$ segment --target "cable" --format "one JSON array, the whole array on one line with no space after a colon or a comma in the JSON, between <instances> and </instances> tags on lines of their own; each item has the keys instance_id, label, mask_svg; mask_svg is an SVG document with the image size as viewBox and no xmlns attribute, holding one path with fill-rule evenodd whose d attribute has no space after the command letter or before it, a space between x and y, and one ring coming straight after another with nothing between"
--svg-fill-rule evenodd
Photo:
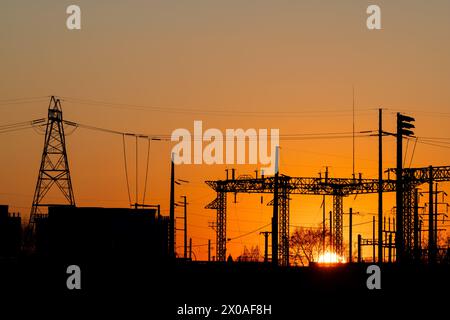
<instances>
[{"instance_id":1,"label":"cable","mask_svg":"<svg viewBox=\"0 0 450 320\"><path fill-rule=\"evenodd\" d=\"M143 195L143 199L142 204L145 204L145 199L147 187L148 175L149 170L150 152L150 145L151 141L152 140L148 139L147 157L146 172L145 177L144 190Z\"/></svg>"},{"instance_id":2,"label":"cable","mask_svg":"<svg viewBox=\"0 0 450 320\"><path fill-rule=\"evenodd\" d=\"M404 157L402 166L405 167L406 160L409 146L409 143L410 139L407 139L407 143L406 145Z\"/></svg>"},{"instance_id":3,"label":"cable","mask_svg":"<svg viewBox=\"0 0 450 320\"><path fill-rule=\"evenodd\" d=\"M419 143L432 146L443 148L450 149L450 146L440 145L441 144L430 143L422 141L418 141L418 143Z\"/></svg>"},{"instance_id":4,"label":"cable","mask_svg":"<svg viewBox=\"0 0 450 320\"><path fill-rule=\"evenodd\" d=\"M33 128L31 127L33 126L29 126L27 127L16 128L14 129L4 130L0 131L0 134L13 132L29 129Z\"/></svg>"},{"instance_id":5,"label":"cable","mask_svg":"<svg viewBox=\"0 0 450 320\"><path fill-rule=\"evenodd\" d=\"M11 102L22 100L32 100L39 99L48 98L51 96L40 96L36 97L30 97L20 98L4 99L0 99L0 102L9 102L13 101Z\"/></svg>"},{"instance_id":6,"label":"cable","mask_svg":"<svg viewBox=\"0 0 450 320\"><path fill-rule=\"evenodd\" d=\"M124 159L125 170L126 180L127 189L129 201L130 206L131 204L131 199L129 183L128 173L127 166L126 148L125 139L125 135L122 135Z\"/></svg>"},{"instance_id":7,"label":"cable","mask_svg":"<svg viewBox=\"0 0 450 320\"><path fill-rule=\"evenodd\" d=\"M27 125L31 125L35 122L42 119L40 119L36 120L28 121L16 123L3 125L0 126L0 130L4 129L8 129L8 128L20 126ZM45 120L44 118L43 120Z\"/></svg>"},{"instance_id":8,"label":"cable","mask_svg":"<svg viewBox=\"0 0 450 320\"><path fill-rule=\"evenodd\" d=\"M21 104L33 103L46 101L48 99L48 95L47 97L40 97L28 98L24 98L10 99L0 100L0 106L14 105Z\"/></svg>"},{"instance_id":9,"label":"cable","mask_svg":"<svg viewBox=\"0 0 450 320\"><path fill-rule=\"evenodd\" d=\"M2 133L6 133L18 131L32 128L36 126L39 126L46 125L42 123L46 121L45 117L40 119L36 119L31 121L21 122L20 123L8 124L0 126L0 134Z\"/></svg>"},{"instance_id":10,"label":"cable","mask_svg":"<svg viewBox=\"0 0 450 320\"><path fill-rule=\"evenodd\" d=\"M171 141L171 135L163 134L158 135L152 134L146 134L126 132L121 131L102 128L90 125L87 125L65 120L64 123L68 125L77 126L81 128L119 135L124 135L136 137L141 138L150 139L154 141ZM327 133L305 134L283 134L279 135L280 140L304 140L327 139L332 139L349 138L354 137L345 131L341 133ZM369 133L374 131L360 131L356 138L366 137L373 137ZM259 135L255 136L251 135L247 135L242 139L238 139L237 137L233 137L233 140L240 141L251 140L252 138L256 139ZM192 140L197 141L202 141L204 138L199 138L193 137ZM223 141L229 141L225 135Z\"/></svg>"},{"instance_id":11,"label":"cable","mask_svg":"<svg viewBox=\"0 0 450 320\"><path fill-rule=\"evenodd\" d=\"M229 243L230 242L234 240L239 239L241 238L249 235L259 231L264 228L271 225L271 223L265 225L264 226L260 227L259 228L244 234L240 235L236 237L227 239Z\"/></svg>"},{"instance_id":12,"label":"cable","mask_svg":"<svg viewBox=\"0 0 450 320\"><path fill-rule=\"evenodd\" d=\"M45 132L46 130L42 128L47 126L47 124L43 124L38 126L34 126L30 127L35 131L36 134L41 135L45 135Z\"/></svg>"},{"instance_id":13,"label":"cable","mask_svg":"<svg viewBox=\"0 0 450 320\"><path fill-rule=\"evenodd\" d=\"M416 137L415 142L414 144L412 153L410 162L409 167L410 169L411 167L414 156L416 147L418 141L418 137Z\"/></svg>"},{"instance_id":14,"label":"cable","mask_svg":"<svg viewBox=\"0 0 450 320\"><path fill-rule=\"evenodd\" d=\"M62 97L62 100L69 103L75 103L89 105L108 107L112 108L140 110L156 112L190 114L204 114L220 116L234 116L238 114L242 116L275 117L290 117L293 115L314 115L322 117L326 114L329 115L335 114L339 115L348 115L352 110L341 109L327 110L317 111L319 110L297 111L253 111L231 110L213 110L212 107L200 109L173 107L138 105L119 103L101 101L97 100L85 99L70 97ZM373 108L365 109L366 112L373 110Z\"/></svg>"}]
</instances>

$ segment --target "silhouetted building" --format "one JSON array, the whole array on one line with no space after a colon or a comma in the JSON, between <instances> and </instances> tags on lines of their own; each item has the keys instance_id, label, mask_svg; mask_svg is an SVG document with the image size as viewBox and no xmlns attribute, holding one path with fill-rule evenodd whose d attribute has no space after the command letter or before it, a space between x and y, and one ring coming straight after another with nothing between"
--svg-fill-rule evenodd
<instances>
[{"instance_id":1,"label":"silhouetted building","mask_svg":"<svg viewBox=\"0 0 450 320\"><path fill-rule=\"evenodd\" d=\"M107 257L142 259L157 261L166 259L168 255L168 218L159 216L156 209L99 208L93 208L87 207L83 208L69 207L50 207L48 217L37 220L36 227L36 252L43 255L49 255L53 258L60 258L99 259Z\"/></svg>"},{"instance_id":2,"label":"silhouetted building","mask_svg":"<svg viewBox=\"0 0 450 320\"><path fill-rule=\"evenodd\" d=\"M19 254L21 247L21 236L22 232L21 225L21 219L19 214L9 213L7 205L0 205L0 257L9 257L16 256Z\"/></svg>"}]
</instances>

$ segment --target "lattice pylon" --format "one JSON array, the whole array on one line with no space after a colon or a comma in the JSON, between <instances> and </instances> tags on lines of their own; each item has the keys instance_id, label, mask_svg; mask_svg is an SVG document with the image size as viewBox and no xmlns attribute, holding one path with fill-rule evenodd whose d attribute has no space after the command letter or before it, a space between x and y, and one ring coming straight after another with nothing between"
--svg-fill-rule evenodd
<instances>
[{"instance_id":1,"label":"lattice pylon","mask_svg":"<svg viewBox=\"0 0 450 320\"><path fill-rule=\"evenodd\" d=\"M281 197L279 197L279 241L279 264L282 266L289 266L289 222L289 194L286 188L282 188Z\"/></svg>"},{"instance_id":2,"label":"lattice pylon","mask_svg":"<svg viewBox=\"0 0 450 320\"><path fill-rule=\"evenodd\" d=\"M403 225L404 247L404 258L410 260L414 258L414 212L415 190L410 184L406 183L405 182L403 192Z\"/></svg>"},{"instance_id":3,"label":"lattice pylon","mask_svg":"<svg viewBox=\"0 0 450 320\"><path fill-rule=\"evenodd\" d=\"M66 205L75 206L75 201L70 174L65 141L64 126L62 110L60 100L52 96L50 100L48 112L48 119L46 129L43 152L36 186L30 216L30 225L33 230L37 218L41 217L45 214L42 209L51 205L58 205L53 203L44 202L46 196L51 189L55 186L58 188L64 197L66 203L59 203Z\"/></svg>"},{"instance_id":4,"label":"lattice pylon","mask_svg":"<svg viewBox=\"0 0 450 320\"><path fill-rule=\"evenodd\" d=\"M333 194L333 212L334 228L333 232L334 242L336 253L340 256L342 256L344 251L343 244L343 194Z\"/></svg>"},{"instance_id":5,"label":"lattice pylon","mask_svg":"<svg viewBox=\"0 0 450 320\"><path fill-rule=\"evenodd\" d=\"M216 261L226 262L226 244L227 240L226 235L226 211L227 197L225 192L219 191L217 193L217 198L205 207L207 209L213 209L217 210L217 214L215 227L216 231Z\"/></svg>"},{"instance_id":6,"label":"lattice pylon","mask_svg":"<svg viewBox=\"0 0 450 320\"><path fill-rule=\"evenodd\" d=\"M285 185L282 185L279 195L279 200L278 205L279 209L278 230L278 244L279 248L278 257L280 266L289 266L289 254L290 246L289 242L290 236L289 230L290 208L290 200L289 193ZM267 203L268 206L273 206L274 202L274 198Z\"/></svg>"}]
</instances>

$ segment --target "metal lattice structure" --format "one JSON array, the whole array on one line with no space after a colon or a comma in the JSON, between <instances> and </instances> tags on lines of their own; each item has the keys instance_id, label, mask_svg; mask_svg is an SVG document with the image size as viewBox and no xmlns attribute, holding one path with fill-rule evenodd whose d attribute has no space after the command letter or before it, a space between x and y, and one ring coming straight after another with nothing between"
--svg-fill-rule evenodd
<instances>
[{"instance_id":1,"label":"metal lattice structure","mask_svg":"<svg viewBox=\"0 0 450 320\"><path fill-rule=\"evenodd\" d=\"M289 242L290 238L289 233L289 208L290 200L288 192L286 187L282 187L282 192L279 198L279 212L278 221L279 231L278 233L279 253L278 257L280 265L285 266L289 266Z\"/></svg>"},{"instance_id":2,"label":"metal lattice structure","mask_svg":"<svg viewBox=\"0 0 450 320\"><path fill-rule=\"evenodd\" d=\"M278 206L279 207L278 224L279 228L278 237L279 248L278 253L278 260L281 266L289 266L289 238L290 240L289 231L289 214L290 210L289 207L290 201L289 194L286 192L287 188L282 188L282 193L280 194ZM267 205L273 206L274 200L272 199Z\"/></svg>"},{"instance_id":3,"label":"metal lattice structure","mask_svg":"<svg viewBox=\"0 0 450 320\"><path fill-rule=\"evenodd\" d=\"M404 181L403 194L403 235L404 251L405 249L404 255L407 257L412 257L413 253L414 243L414 217L415 197L414 192L415 188L411 181L406 180L408 181Z\"/></svg>"},{"instance_id":4,"label":"metal lattice structure","mask_svg":"<svg viewBox=\"0 0 450 320\"><path fill-rule=\"evenodd\" d=\"M333 233L333 241L337 253L343 253L343 197L352 194L366 194L378 192L379 184L378 179L328 178L289 177L281 174L278 178L279 209L278 222L278 252L279 264L283 266L289 265L289 205L290 195L296 194L311 195L333 195L334 208L333 212L335 221ZM208 209L213 209L217 210L216 232L217 246L217 257L218 261L225 261L226 243L226 199L224 195L227 193L274 193L275 177L269 177L253 178L247 176L242 176L237 179L232 179L213 181L205 181L208 185L217 192L217 198L205 207ZM395 191L395 180L384 180L382 186L383 192L390 192Z\"/></svg>"},{"instance_id":5,"label":"metal lattice structure","mask_svg":"<svg viewBox=\"0 0 450 320\"><path fill-rule=\"evenodd\" d=\"M403 194L403 207L401 228L403 232L396 234L401 234L401 239L396 239L396 243L401 240L403 252L399 253L405 261L418 260L420 257L420 240L417 235L419 222L417 211L419 198L415 195L417 187L423 184L433 185L434 182L445 182L450 181L450 166L444 166L434 167L433 166L420 168L406 168L402 170ZM432 208L430 208L431 212L430 214L428 230L429 234L429 241L428 245L429 261L434 260L436 251L436 232L433 225L433 215ZM388 169L387 173L396 175L396 169Z\"/></svg>"},{"instance_id":6,"label":"metal lattice structure","mask_svg":"<svg viewBox=\"0 0 450 320\"><path fill-rule=\"evenodd\" d=\"M226 261L226 202L227 196L226 198L226 193L217 191L217 198L212 202L206 206L206 209L213 209L217 210L216 222L215 226L216 230L216 261Z\"/></svg>"},{"instance_id":7,"label":"metal lattice structure","mask_svg":"<svg viewBox=\"0 0 450 320\"><path fill-rule=\"evenodd\" d=\"M45 215L45 213L42 209L55 204L44 202L46 196L51 189L56 186L63 196L67 205L75 206L75 202L70 173L67 154L64 130L64 126L62 110L60 100L52 96L50 102L48 112L48 118L45 135L44 145L39 173L34 195L30 217L30 226L33 227L37 219Z\"/></svg>"},{"instance_id":8,"label":"metal lattice structure","mask_svg":"<svg viewBox=\"0 0 450 320\"><path fill-rule=\"evenodd\" d=\"M377 193L380 187L383 192L396 192L396 180L389 177L380 184L378 179L316 177L318 178L304 177L292 177L280 175L278 179L279 206L280 210L278 227L279 259L281 265L289 265L289 196L294 194L311 195L328 195L333 196L333 241L336 253L342 255L343 251L343 198L353 194L370 194ZM450 181L450 165L442 167L432 167L403 169L403 218L402 226L405 255L412 257L419 244L417 239L414 235L415 229L418 224L415 213L416 203L415 189L423 183ZM247 175L240 178L214 181L206 181L206 184L217 192L217 198L205 208L217 209L217 246L226 253L226 200L224 193L274 193L274 177L251 178ZM388 169L389 176L396 173L396 169ZM221 259L225 260L225 255L218 255Z\"/></svg>"},{"instance_id":9,"label":"metal lattice structure","mask_svg":"<svg viewBox=\"0 0 450 320\"><path fill-rule=\"evenodd\" d=\"M333 218L334 224L333 226L334 230L333 235L334 237L333 242L335 246L335 253L342 257L344 251L343 244L343 196L337 193L333 195Z\"/></svg>"}]
</instances>

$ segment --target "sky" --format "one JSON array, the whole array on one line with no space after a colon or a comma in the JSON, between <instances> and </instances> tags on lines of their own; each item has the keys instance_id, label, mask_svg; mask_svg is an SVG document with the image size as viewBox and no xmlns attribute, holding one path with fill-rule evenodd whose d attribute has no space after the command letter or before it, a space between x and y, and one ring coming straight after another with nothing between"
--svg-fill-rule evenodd
<instances>
[{"instance_id":1,"label":"sky","mask_svg":"<svg viewBox=\"0 0 450 320\"><path fill-rule=\"evenodd\" d=\"M0 125L46 117L49 95L61 96L64 119L124 132L169 135L179 127L193 131L193 120L202 120L204 128L279 129L281 135L353 132L352 109L354 88L356 131L377 130L378 107L384 108L384 130L395 132L395 113L399 111L416 117L415 132L418 137L444 138L438 146L411 142L405 158L414 167L433 165L448 165L449 148L450 102L450 2L444 0L420 1L307 0L211 1L49 1L3 0L0 5ZM67 128L67 147L76 201L79 206L127 207L128 203L122 140L120 136L82 129ZM7 204L27 221L38 172L44 137L33 129L0 134L0 203ZM352 173L352 139L301 139L280 141L280 172L293 176L316 177L328 167L332 177L350 177ZM215 212L203 208L216 197L203 181L225 178L225 169L235 167L238 174L254 174L255 165L178 165L175 176L190 182L176 187L176 198L187 194L189 205L189 236L193 238L194 256L205 259L207 239L215 240L215 232L207 225L215 219ZM263 246L263 236L253 231L269 223L271 215L270 196L264 194L263 205L259 195L240 195L236 203L228 202L228 239L251 233L228 243L228 252L237 257L245 246ZM149 176L146 197L148 203L161 204L163 213L167 215L169 207L170 141L152 141L150 145ZM291 226L315 227L321 222L321 197L294 196L291 202ZM375 136L355 139L355 170L368 178L377 178L377 141ZM351 208L361 213L354 218L355 232L371 238L371 219L377 209L375 195L345 198L344 212ZM131 198L135 198L135 140L127 137L126 148ZM143 196L148 141L140 140L138 145L139 199ZM75 3L81 7L81 30L67 30L66 7ZM368 30L366 8L371 3L381 7L382 30ZM387 136L384 140L384 168L395 167L395 140ZM388 217L394 204L394 195L386 195L384 211ZM177 232L177 246L182 245L182 232ZM331 197L326 202L328 211L332 204ZM182 208L177 208L177 215L182 216Z\"/></svg>"}]
</instances>

